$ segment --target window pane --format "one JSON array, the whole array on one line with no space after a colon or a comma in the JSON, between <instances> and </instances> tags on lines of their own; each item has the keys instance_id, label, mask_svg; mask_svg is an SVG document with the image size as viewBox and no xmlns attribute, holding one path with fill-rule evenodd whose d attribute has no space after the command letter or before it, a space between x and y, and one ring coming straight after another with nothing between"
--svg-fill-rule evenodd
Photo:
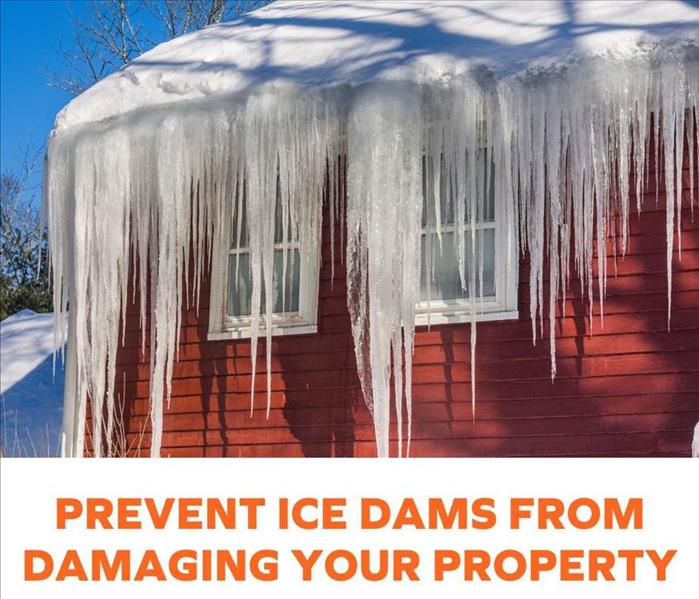
<instances>
[{"instance_id":1,"label":"window pane","mask_svg":"<svg viewBox=\"0 0 699 599\"><path fill-rule=\"evenodd\" d=\"M279 314L299 311L300 259L299 250L287 250L286 283L284 297L282 289L283 267L283 250L275 250L273 279L274 291L274 312ZM249 253L242 253L229 255L229 273L228 312L229 316L249 316L251 312L251 301L252 287L249 257ZM261 314L265 312L265 289L262 281ZM236 259L238 259L238 265L236 270Z\"/></svg>"},{"instance_id":2,"label":"window pane","mask_svg":"<svg viewBox=\"0 0 699 599\"><path fill-rule=\"evenodd\" d=\"M434 170L432 161L428 161L427 157L423 156L423 204L422 227L428 226L432 227L436 224L434 199ZM441 225L447 225L454 224L455 219L453 193L453 185L450 179L443 160L440 160L440 182L438 192L440 196L439 206L440 218Z\"/></svg>"},{"instance_id":3,"label":"window pane","mask_svg":"<svg viewBox=\"0 0 699 599\"><path fill-rule=\"evenodd\" d=\"M288 213L284 219L281 200L278 187L276 204L275 205L275 244L280 244L285 241L289 242L298 241L298 232L293 229L290 221L291 219ZM286 237L284 234L284 228L285 224L287 228Z\"/></svg>"},{"instance_id":4,"label":"window pane","mask_svg":"<svg viewBox=\"0 0 699 599\"><path fill-rule=\"evenodd\" d=\"M246 194L244 189L238 208L239 214L236 213L236 208L234 205L231 223L230 244L230 249L243 249L248 247L248 233L246 209ZM274 240L275 244L280 244L284 242L284 224L286 223L287 230L286 241L291 242L298 240L298 231L293 230L291 226L289 213L285 219L279 195L279 191L277 191L277 199L275 205L275 214L274 227L275 225ZM240 232L237 231L240 220ZM240 234L240 240L237 239Z\"/></svg>"},{"instance_id":5,"label":"window pane","mask_svg":"<svg viewBox=\"0 0 699 599\"><path fill-rule=\"evenodd\" d=\"M481 195L476 201L477 212L476 217L477 222L492 222L495 218L495 188L494 165L492 160L486 169L487 151L483 150L478 156L479 180L478 187ZM439 206L441 223L443 226L456 224L456 202L460 201L464 203L462 213L465 212L465 223L470 222L470 202L464 197L459 198L455 197L454 181L450 178L449 173L444 166L444 162L440 161L441 172L439 189L440 199ZM423 155L423 204L422 227L434 227L436 223L434 201L434 171L432 162ZM485 200L482 210L481 202Z\"/></svg>"},{"instance_id":6,"label":"window pane","mask_svg":"<svg viewBox=\"0 0 699 599\"><path fill-rule=\"evenodd\" d=\"M471 257L470 246L470 238L466 238L465 257L465 281L467 288L465 292L462 288L458 269L457 250L457 237L455 233L442 233L441 254L439 241L436 234L431 233L431 249L429 257L427 251L427 234L422 234L422 259L420 297L421 301L427 301L429 284L430 300L443 300L468 299L468 287ZM480 293L479 258L481 246L483 253L483 269L482 280L484 297L495 297L494 240L494 229L484 229L476 233L476 287L475 294L477 298ZM428 259L431 255L431 276L427 277Z\"/></svg>"},{"instance_id":7,"label":"window pane","mask_svg":"<svg viewBox=\"0 0 699 599\"><path fill-rule=\"evenodd\" d=\"M236 213L236 204L233 205L233 210L230 235L231 249L247 248L248 244L246 208L246 198L245 189L243 185L242 196L237 205L237 210L239 214ZM240 225L240 231L237 230ZM238 239L238 235L240 235L240 239Z\"/></svg>"},{"instance_id":8,"label":"window pane","mask_svg":"<svg viewBox=\"0 0 699 599\"><path fill-rule=\"evenodd\" d=\"M228 315L235 316L250 315L251 310L250 303L252 289L250 273L250 269L249 254L245 253L229 255L229 279L228 302Z\"/></svg>"},{"instance_id":9,"label":"window pane","mask_svg":"<svg viewBox=\"0 0 699 599\"><path fill-rule=\"evenodd\" d=\"M485 200L485 213L482 218L483 221L490 222L495 221L495 213L494 209L495 199L495 188L494 165L492 161L491 161L488 167L487 178L486 180L485 164L483 168L483 174L484 178L483 183L483 190L484 194L487 194Z\"/></svg>"},{"instance_id":10,"label":"window pane","mask_svg":"<svg viewBox=\"0 0 699 599\"><path fill-rule=\"evenodd\" d=\"M278 313L299 312L300 266L300 254L298 249L287 249L286 256L286 273L284 289L282 289L283 275L283 266L284 258L282 250L275 250L273 279L274 291L274 312Z\"/></svg>"}]
</instances>

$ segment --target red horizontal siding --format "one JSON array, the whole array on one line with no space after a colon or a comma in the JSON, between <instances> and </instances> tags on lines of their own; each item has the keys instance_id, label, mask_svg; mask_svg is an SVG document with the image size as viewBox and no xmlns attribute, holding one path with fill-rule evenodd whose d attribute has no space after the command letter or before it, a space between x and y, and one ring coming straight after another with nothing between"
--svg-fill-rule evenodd
<instances>
[{"instance_id":1,"label":"red horizontal siding","mask_svg":"<svg viewBox=\"0 0 699 599\"><path fill-rule=\"evenodd\" d=\"M591 323L576 280L572 279L563 311L557 306L557 378L551 382L548 339L532 344L529 313L528 263L523 258L520 271L519 320L478 324L476 420L471 421L469 325L420 327L416 333L413 375L413 456L643 456L688 455L693 427L699 417L699 223L691 216L688 199L682 212L682 254L673 251L672 331L667 331L664 184L661 180L657 196L652 175L640 218L632 214L628 255L609 258L603 328L598 304ZM250 417L250 341L208 341L208 281L204 282L200 311L184 311L179 360L174 367L173 395L164 417L163 456L374 456L373 424L359 391L346 300L345 272L339 230L336 234L334 277L331 281L329 227L324 227L318 335L273 339L271 415L266 419L264 343L260 346L254 412ZM125 397L125 427L131 454L147 454L150 438L148 414L148 351L142 356L138 305L128 308L125 345L118 358L120 395ZM684 195L690 196L690 176L684 171Z\"/></svg>"}]
</instances>

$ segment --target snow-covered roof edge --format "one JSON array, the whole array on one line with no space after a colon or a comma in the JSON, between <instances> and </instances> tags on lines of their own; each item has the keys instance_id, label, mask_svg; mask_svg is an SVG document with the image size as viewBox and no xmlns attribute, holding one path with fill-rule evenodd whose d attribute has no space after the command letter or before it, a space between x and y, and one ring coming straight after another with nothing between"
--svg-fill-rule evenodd
<instances>
[{"instance_id":1,"label":"snow-covered roof edge","mask_svg":"<svg viewBox=\"0 0 699 599\"><path fill-rule=\"evenodd\" d=\"M697 52L699 9L682 2L610 2L600 1L568 2L549 0L527 3L525 11L521 2L430 2L410 0L364 2L348 0L337 2L276 2L236 20L193 32L157 46L74 99L56 116L57 131L186 102L244 101L250 93L271 87L325 88L388 79L421 83L448 82L455 77L478 79L473 73L496 80L506 77L560 73L591 59L627 64Z\"/></svg>"}]
</instances>

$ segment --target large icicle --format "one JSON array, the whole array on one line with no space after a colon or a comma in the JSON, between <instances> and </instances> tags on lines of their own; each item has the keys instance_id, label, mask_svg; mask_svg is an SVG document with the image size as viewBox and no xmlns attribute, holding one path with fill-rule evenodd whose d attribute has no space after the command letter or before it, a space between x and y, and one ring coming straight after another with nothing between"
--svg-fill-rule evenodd
<instances>
[{"instance_id":1,"label":"large icicle","mask_svg":"<svg viewBox=\"0 0 699 599\"><path fill-rule=\"evenodd\" d=\"M421 93L415 86L378 82L358 91L348 118L348 160L347 255L348 299L359 375L365 398L373 414L378 456L389 456L390 391L391 363L393 359L394 390L400 455L402 442L403 398L409 414L411 409L411 372L416 298L419 287L420 257L419 239L422 214ZM403 384L404 368L406 375L405 388Z\"/></svg>"},{"instance_id":2,"label":"large icicle","mask_svg":"<svg viewBox=\"0 0 699 599\"><path fill-rule=\"evenodd\" d=\"M315 92L299 97L296 90L273 89L249 97L245 113L245 152L244 156L247 234L250 245L250 261L252 277L252 292L251 309L252 319L251 350L253 378L251 388L251 413L253 408L258 334L263 323L266 338L267 418L271 407L271 347L274 298L272 293L265 293L265 304L261 305L262 289L272 290L276 236L286 241L299 240L301 260L318 259L311 250L317 248L321 231L322 204L326 173L335 170L339 137L338 103ZM294 253L282 248L282 286L286 281L286 269L293 270Z\"/></svg>"},{"instance_id":3,"label":"large icicle","mask_svg":"<svg viewBox=\"0 0 699 599\"><path fill-rule=\"evenodd\" d=\"M250 243L252 295L252 355L254 380L258 333L263 326L266 332L268 411L271 385L271 319L273 294L268 293L264 308L261 304L263 286L271 290L276 231L283 230L283 239L298 239L303 260L315 259L309 249L318 243L326 169L336 161L339 139L337 109L342 104L335 99L312 98L276 88L274 92L253 96L245 103L151 114L52 139L46 175L47 215L55 280L54 295L58 325L63 319L69 303L74 309L70 337L76 365L67 386L75 404L70 455L82 455L87 397L91 399L92 427L89 432L94 455L112 455L114 431L114 378L119 336L123 329L128 298L128 267L132 267L134 292L140 288L142 341L150 325L150 415L152 423L151 456L161 454L164 402L169 402L173 370L177 355L183 306L198 305L200 279L208 266L224 270L228 267L220 258L230 244L228 224L235 210L241 215L243 193L247 194L245 234ZM220 288L213 290L212 310L222 309ZM213 266L206 258L217 257ZM223 252L212 252L215 244Z\"/></svg>"},{"instance_id":4,"label":"large icicle","mask_svg":"<svg viewBox=\"0 0 699 599\"><path fill-rule=\"evenodd\" d=\"M494 171L496 198L502 215L516 214L520 236L510 229L507 239L530 254L530 316L534 343L543 333L546 295L552 379L555 375L556 302L566 293L571 239L575 240L573 260L591 312L596 295L602 327L610 251L627 252L631 169L638 174L635 185L637 211L644 191L643 174L650 137L662 140L667 198L668 316L671 302L671 264L675 226L679 237L684 131L693 131L698 66L675 55L664 61L662 53L647 63L633 62L621 65L605 59L579 65L566 72L542 72L500 81L495 92L488 77L424 86L421 112L411 119L405 114L419 94L408 86L376 84L359 93L351 109L349 127L348 297L360 380L368 404L373 411L379 455L385 455L388 447L389 376L393 371L398 423L402 421L400 388L403 364L409 367L410 357L397 351L400 329L412 348L413 325L403 319L418 299L417 292L409 301L398 273L420 244L420 235L405 237L406 224L399 218L409 218L417 187L412 184L415 165L402 154L418 146L412 123L426 122L419 151L423 155L425 210L424 223L436 231L436 237L427 234L424 271L433 279L435 257L444 249L443 214L453 209L461 284L471 301L471 398L475 403L475 323L483 295L482 237L476 233L487 203L483 189L491 167ZM372 219L396 224L372 237ZM544 287L545 263L548 267L548 290ZM491 155L493 160L478 160L482 155ZM517 271L508 263L508 275Z\"/></svg>"},{"instance_id":5,"label":"large icicle","mask_svg":"<svg viewBox=\"0 0 699 599\"><path fill-rule=\"evenodd\" d=\"M90 397L92 401L92 436L95 455L111 455L114 421L114 390L116 357L122 312L122 299L127 295L130 225L128 205L130 183L129 146L124 130L112 130L107 132L89 132L74 143L71 154L59 145L51 148L46 184L51 201L48 208L53 266L62 276L54 286L54 304L57 309L57 326L61 326L69 301L71 310L70 351L76 358L72 363L74 380L71 384L77 397ZM82 451L85 414L84 402L80 402L76 413L74 439L77 453ZM95 152L96 139L104 143L104 151ZM67 293L66 284L71 284L71 291ZM61 154L53 159L54 152Z\"/></svg>"}]
</instances>

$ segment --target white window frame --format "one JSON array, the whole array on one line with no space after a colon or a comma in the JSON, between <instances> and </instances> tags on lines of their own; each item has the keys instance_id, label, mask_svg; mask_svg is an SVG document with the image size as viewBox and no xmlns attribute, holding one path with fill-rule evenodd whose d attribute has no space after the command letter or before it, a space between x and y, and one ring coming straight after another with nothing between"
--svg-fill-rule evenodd
<instances>
[{"instance_id":1,"label":"white window frame","mask_svg":"<svg viewBox=\"0 0 699 599\"><path fill-rule=\"evenodd\" d=\"M311 255L306 259L302 252L302 244L298 241L276 243L274 247L275 251L286 247L288 252L299 250L299 311L272 314L271 336L315 334L318 330L318 304L321 260L320 253L320 230L308 246ZM221 233L222 242L216 245L212 262L211 282L210 317L208 340L244 339L252 337L251 316L232 316L228 314L229 261L230 256L249 252L249 247L241 248L232 247L230 240L230 221L221 225L225 228ZM261 313L258 332L259 337L267 334L267 324L265 315Z\"/></svg>"},{"instance_id":2,"label":"white window frame","mask_svg":"<svg viewBox=\"0 0 699 599\"><path fill-rule=\"evenodd\" d=\"M494 199L494 221L475 223L474 228L477 232L486 229L494 229L494 279L496 295L492 298L475 299L475 321L515 320L519 318L518 305L518 259L515 240L516 231L513 214L508 214L504 203L496 195ZM467 297L447 300L421 300L416 304L415 326L428 326L446 324L466 323L471 321L471 301ZM455 232L460 228L456 225L441 225L442 233ZM436 228L422 227L420 243L422 244L423 234L433 232ZM470 224L466 223L465 228L470 231Z\"/></svg>"}]
</instances>

